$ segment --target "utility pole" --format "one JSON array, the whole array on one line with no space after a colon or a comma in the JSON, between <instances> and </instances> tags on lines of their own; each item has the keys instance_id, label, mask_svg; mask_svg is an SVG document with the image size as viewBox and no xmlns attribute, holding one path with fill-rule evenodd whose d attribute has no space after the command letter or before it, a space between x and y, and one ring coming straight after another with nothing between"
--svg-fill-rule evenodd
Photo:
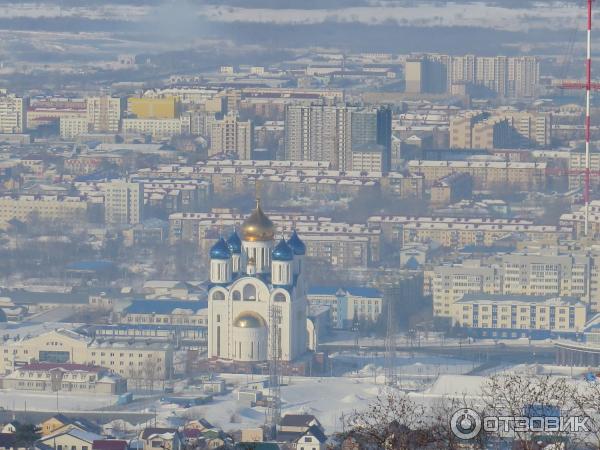
<instances>
[{"instance_id":1,"label":"utility pole","mask_svg":"<svg viewBox=\"0 0 600 450\"><path fill-rule=\"evenodd\" d=\"M270 398L268 404L266 419L266 426L271 438L275 439L277 434L277 426L279 425L281 414L281 394L280 390L281 382L280 362L281 354L280 329L281 317L281 307L271 303L269 310L270 323L269 330L269 349L270 353L269 362L269 390Z\"/></svg>"},{"instance_id":2,"label":"utility pole","mask_svg":"<svg viewBox=\"0 0 600 450\"><path fill-rule=\"evenodd\" d=\"M394 296L390 294L395 290L392 288L388 289L384 298L387 303L386 307L387 313L387 323L385 343L385 383L388 385L393 386L397 384L398 380L396 364L396 323L394 315Z\"/></svg>"}]
</instances>

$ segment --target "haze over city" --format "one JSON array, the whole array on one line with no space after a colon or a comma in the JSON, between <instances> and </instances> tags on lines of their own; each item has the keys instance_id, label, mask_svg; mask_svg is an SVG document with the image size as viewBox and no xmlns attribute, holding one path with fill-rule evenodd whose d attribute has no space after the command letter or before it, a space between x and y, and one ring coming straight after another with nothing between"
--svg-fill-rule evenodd
<instances>
[{"instance_id":1,"label":"haze over city","mask_svg":"<svg viewBox=\"0 0 600 450\"><path fill-rule=\"evenodd\" d=\"M592 0L537 1L291 0L0 0L0 450L197 450L206 449L377 450L491 449L530 450L600 450L600 113L595 60L600 43L598 4Z\"/></svg>"}]
</instances>

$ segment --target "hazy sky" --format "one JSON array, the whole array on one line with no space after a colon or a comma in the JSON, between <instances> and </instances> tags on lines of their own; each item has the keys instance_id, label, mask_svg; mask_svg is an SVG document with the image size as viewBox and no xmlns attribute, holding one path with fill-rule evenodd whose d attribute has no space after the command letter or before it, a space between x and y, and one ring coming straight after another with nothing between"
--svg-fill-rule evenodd
<instances>
[{"instance_id":1,"label":"hazy sky","mask_svg":"<svg viewBox=\"0 0 600 450\"><path fill-rule=\"evenodd\" d=\"M167 48L192 48L201 40L211 39L228 40L237 45L244 43L269 47L287 48L326 47L354 50L401 52L420 51L499 53L561 52L561 46L566 48L575 31L585 28L583 0L554 2L526 0L506 0L471 2L457 0L453 2L404 0L89 0L39 0L35 2L0 0L0 51L7 55L29 49L68 54L71 50L85 55L99 41L98 48L111 52L113 47L125 51L147 51L153 47L159 52ZM76 47L88 41L90 46ZM43 41L38 37L44 32Z\"/></svg>"}]
</instances>

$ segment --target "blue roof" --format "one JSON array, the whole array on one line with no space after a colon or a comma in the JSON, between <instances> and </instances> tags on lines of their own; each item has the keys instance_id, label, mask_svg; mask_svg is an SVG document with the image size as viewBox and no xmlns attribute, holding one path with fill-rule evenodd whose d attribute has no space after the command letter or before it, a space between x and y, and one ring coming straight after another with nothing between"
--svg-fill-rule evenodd
<instances>
[{"instance_id":1,"label":"blue roof","mask_svg":"<svg viewBox=\"0 0 600 450\"><path fill-rule=\"evenodd\" d=\"M308 289L307 295L336 295L338 291L342 290L353 296L357 296L373 298L382 298L382 292L375 288L365 287L341 287L319 286L313 286Z\"/></svg>"},{"instance_id":2,"label":"blue roof","mask_svg":"<svg viewBox=\"0 0 600 450\"><path fill-rule=\"evenodd\" d=\"M231 252L227 244L223 238L220 238L217 243L213 245L210 251L210 258L220 260L228 260L231 256Z\"/></svg>"},{"instance_id":3,"label":"blue roof","mask_svg":"<svg viewBox=\"0 0 600 450\"><path fill-rule=\"evenodd\" d=\"M239 254L241 253L242 243L240 238L236 231L233 231L227 240L227 244L232 254Z\"/></svg>"},{"instance_id":4,"label":"blue roof","mask_svg":"<svg viewBox=\"0 0 600 450\"><path fill-rule=\"evenodd\" d=\"M277 244L273 250L272 255L272 259L275 261L292 261L294 257L294 252L292 248L286 243L284 239L280 239L282 240Z\"/></svg>"},{"instance_id":5,"label":"blue roof","mask_svg":"<svg viewBox=\"0 0 600 450\"><path fill-rule=\"evenodd\" d=\"M189 309L196 311L208 308L208 304L207 300L201 301L162 300L148 300L145 299L141 300L133 300L130 306L129 306L123 311L128 314L170 314L176 309Z\"/></svg>"},{"instance_id":6,"label":"blue roof","mask_svg":"<svg viewBox=\"0 0 600 450\"><path fill-rule=\"evenodd\" d=\"M305 255L306 251L306 247L302 240L299 237L296 231L297 230L294 230L291 236L287 242L287 243L293 250L295 255Z\"/></svg>"},{"instance_id":7,"label":"blue roof","mask_svg":"<svg viewBox=\"0 0 600 450\"><path fill-rule=\"evenodd\" d=\"M114 268L115 266L114 262L103 260L98 260L96 261L83 261L72 263L66 266L66 270L79 271L84 271L97 272L106 271Z\"/></svg>"},{"instance_id":8,"label":"blue roof","mask_svg":"<svg viewBox=\"0 0 600 450\"><path fill-rule=\"evenodd\" d=\"M410 270L416 270L420 268L420 265L414 256L411 256L404 266Z\"/></svg>"}]
</instances>

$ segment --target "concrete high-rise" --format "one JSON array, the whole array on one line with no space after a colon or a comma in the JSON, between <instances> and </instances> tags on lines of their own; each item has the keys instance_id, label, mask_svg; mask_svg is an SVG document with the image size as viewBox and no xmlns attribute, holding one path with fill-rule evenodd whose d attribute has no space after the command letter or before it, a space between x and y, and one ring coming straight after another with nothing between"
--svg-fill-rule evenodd
<instances>
[{"instance_id":1,"label":"concrete high-rise","mask_svg":"<svg viewBox=\"0 0 600 450\"><path fill-rule=\"evenodd\" d=\"M144 195L143 184L115 180L104 184L103 188L105 195L105 222L110 225L134 225L140 223L143 219L143 213Z\"/></svg>"},{"instance_id":2,"label":"concrete high-rise","mask_svg":"<svg viewBox=\"0 0 600 450\"><path fill-rule=\"evenodd\" d=\"M8 94L7 91L2 89L0 92L0 133L16 134L25 132L27 102L24 99L13 94Z\"/></svg>"},{"instance_id":3,"label":"concrete high-rise","mask_svg":"<svg viewBox=\"0 0 600 450\"><path fill-rule=\"evenodd\" d=\"M225 153L236 153L239 159L247 160L252 159L253 141L253 125L251 121L240 121L236 114L228 114L221 120L214 121L211 125L211 143L209 156Z\"/></svg>"},{"instance_id":4,"label":"concrete high-rise","mask_svg":"<svg viewBox=\"0 0 600 450\"><path fill-rule=\"evenodd\" d=\"M374 160L380 161L380 170L388 172L391 162L391 110L387 108L374 109L342 105L331 106L315 105L310 106L290 105L286 107L285 122L285 159L298 161L303 160L328 161L333 169L346 170L363 170L363 167L353 168L353 161L368 161L367 165L371 167ZM354 153L365 153L360 157L355 157Z\"/></svg>"},{"instance_id":5,"label":"concrete high-rise","mask_svg":"<svg viewBox=\"0 0 600 450\"><path fill-rule=\"evenodd\" d=\"M88 97L86 100L87 118L91 131L107 133L115 133L119 132L123 108L123 102L121 98L108 96L101 96L97 97Z\"/></svg>"},{"instance_id":6,"label":"concrete high-rise","mask_svg":"<svg viewBox=\"0 0 600 450\"><path fill-rule=\"evenodd\" d=\"M447 79L447 74L449 65L448 63L449 57L442 55L426 55L407 59L405 65L405 84L406 82L405 92L414 94L421 93L442 94L448 91Z\"/></svg>"}]
</instances>

